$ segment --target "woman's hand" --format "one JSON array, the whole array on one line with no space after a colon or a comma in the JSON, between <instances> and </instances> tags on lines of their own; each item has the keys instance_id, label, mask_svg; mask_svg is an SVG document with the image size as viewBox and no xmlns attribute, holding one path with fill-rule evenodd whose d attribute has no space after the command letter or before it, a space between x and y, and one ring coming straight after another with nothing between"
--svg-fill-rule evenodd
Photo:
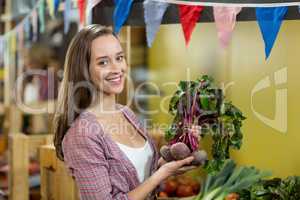
<instances>
[{"instance_id":1,"label":"woman's hand","mask_svg":"<svg viewBox=\"0 0 300 200\"><path fill-rule=\"evenodd\" d=\"M167 163L161 156L158 161L158 168L159 168L163 165Z\"/></svg>"},{"instance_id":2,"label":"woman's hand","mask_svg":"<svg viewBox=\"0 0 300 200\"><path fill-rule=\"evenodd\" d=\"M158 173L160 173L161 179L163 180L169 177L169 176L181 174L186 172L192 169L194 169L197 167L195 166L186 166L184 165L189 165L194 159L193 155L188 157L182 160L168 162L164 164L159 168ZM163 162L162 160L161 162Z\"/></svg>"}]
</instances>

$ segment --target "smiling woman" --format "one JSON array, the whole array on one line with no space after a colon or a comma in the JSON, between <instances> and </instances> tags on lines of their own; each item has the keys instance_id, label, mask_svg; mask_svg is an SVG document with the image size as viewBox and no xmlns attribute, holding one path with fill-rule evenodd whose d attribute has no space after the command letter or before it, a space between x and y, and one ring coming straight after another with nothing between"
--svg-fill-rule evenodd
<instances>
[{"instance_id":1,"label":"smiling woman","mask_svg":"<svg viewBox=\"0 0 300 200\"><path fill-rule=\"evenodd\" d=\"M68 49L63 80L59 93L58 108L55 115L54 126L55 137L54 141L58 158L64 161L71 174L74 178L79 189L81 199L86 200L112 199L116 200L120 199L141 200L155 198L155 190L160 183L168 177L177 173L186 171L193 168L182 167L191 163L193 156L182 160L173 161L165 164L162 159L158 160L159 156L155 145L140 121L130 108L116 103L116 95L122 92L127 70L127 64L118 38L110 29L97 25L91 25L84 28L76 35Z\"/></svg>"},{"instance_id":2,"label":"smiling woman","mask_svg":"<svg viewBox=\"0 0 300 200\"><path fill-rule=\"evenodd\" d=\"M101 37L99 37L92 42L91 47L94 51L91 51L91 61L89 71L90 69L91 79L95 85L96 85L102 90L106 93L110 94L111 93L115 93L115 94L119 93L123 90L125 73L127 69L127 66L122 48L117 38L111 34L112 35L108 35Z\"/></svg>"}]
</instances>

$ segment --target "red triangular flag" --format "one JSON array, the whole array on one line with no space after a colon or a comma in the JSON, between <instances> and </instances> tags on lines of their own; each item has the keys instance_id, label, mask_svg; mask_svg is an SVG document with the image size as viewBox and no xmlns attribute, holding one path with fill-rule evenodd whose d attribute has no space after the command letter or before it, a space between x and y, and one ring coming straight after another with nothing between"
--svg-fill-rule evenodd
<instances>
[{"instance_id":1,"label":"red triangular flag","mask_svg":"<svg viewBox=\"0 0 300 200\"><path fill-rule=\"evenodd\" d=\"M195 26L204 8L203 6L197 6L183 5L179 5L179 14L180 20L184 34L186 45L188 45L190 40L191 34L192 33Z\"/></svg>"},{"instance_id":2,"label":"red triangular flag","mask_svg":"<svg viewBox=\"0 0 300 200\"><path fill-rule=\"evenodd\" d=\"M81 24L83 25L85 20L85 8L86 0L78 0L77 4L78 4L79 15L80 23Z\"/></svg>"}]
</instances>

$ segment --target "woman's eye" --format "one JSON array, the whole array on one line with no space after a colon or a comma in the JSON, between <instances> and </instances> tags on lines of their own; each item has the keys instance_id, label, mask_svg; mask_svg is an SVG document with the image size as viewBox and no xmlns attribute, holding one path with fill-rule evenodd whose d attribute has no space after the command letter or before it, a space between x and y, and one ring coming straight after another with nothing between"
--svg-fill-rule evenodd
<instances>
[{"instance_id":1,"label":"woman's eye","mask_svg":"<svg viewBox=\"0 0 300 200\"><path fill-rule=\"evenodd\" d=\"M123 54L122 56L118 56L117 59L117 61L121 62L121 60L122 62L124 58Z\"/></svg>"},{"instance_id":2,"label":"woman's eye","mask_svg":"<svg viewBox=\"0 0 300 200\"><path fill-rule=\"evenodd\" d=\"M104 61L100 61L97 63L101 66L104 66L108 64L108 61L106 60L102 60Z\"/></svg>"}]
</instances>

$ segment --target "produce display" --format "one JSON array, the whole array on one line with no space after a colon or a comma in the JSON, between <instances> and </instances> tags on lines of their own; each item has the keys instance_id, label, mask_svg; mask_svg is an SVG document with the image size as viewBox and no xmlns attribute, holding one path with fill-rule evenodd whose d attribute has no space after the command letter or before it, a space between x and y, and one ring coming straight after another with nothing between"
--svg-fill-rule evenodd
<instances>
[{"instance_id":1,"label":"produce display","mask_svg":"<svg viewBox=\"0 0 300 200\"><path fill-rule=\"evenodd\" d=\"M200 190L200 181L196 180L191 177L185 175L181 175L179 176L174 176L167 179L161 186L161 191L160 191L158 196L161 198L174 197L185 197L194 196L198 194Z\"/></svg>"},{"instance_id":2,"label":"produce display","mask_svg":"<svg viewBox=\"0 0 300 200\"><path fill-rule=\"evenodd\" d=\"M276 178L264 179L272 174L267 171L260 171L254 167L249 167L243 166L237 167L234 161L230 159L229 149L241 149L243 135L241 131L242 122L245 118L240 110L230 102L226 102L222 90L215 86L213 79L208 76L203 76L194 81L180 81L178 88L170 101L169 108L169 113L175 116L172 123L165 133L165 137L168 144L161 147L160 152L161 156L168 162L175 160L180 160L192 155L195 158L191 165L201 165L208 175L201 184L195 184L195 180L180 177L169 179L163 184L163 188L159 194L159 199L164 200L186 200L182 197L192 197L187 200L291 200L300 200L300 177L292 176L285 179ZM212 140L210 151L212 158L208 160L208 153L200 146L201 138L211 136ZM197 132L192 128L195 126L201 127L201 131Z\"/></svg>"},{"instance_id":3,"label":"produce display","mask_svg":"<svg viewBox=\"0 0 300 200\"><path fill-rule=\"evenodd\" d=\"M204 169L206 169L208 173L215 173L221 169L226 159L230 158L229 148L240 149L243 136L241 130L242 122L245 118L240 110L231 103L224 100L224 96L222 90L215 85L213 79L210 77L205 75L194 81L179 81L178 89L170 100L169 109L169 113L173 115L174 119L171 125L165 134L168 144L164 146L160 149L161 156L168 162L174 160L184 159L192 154L195 158L192 165L202 165ZM199 144L201 138L205 137L207 135L211 135L213 142L211 150L212 159L208 161L207 153ZM193 126L197 126L201 127L200 135L194 132L192 128Z\"/></svg>"},{"instance_id":4,"label":"produce display","mask_svg":"<svg viewBox=\"0 0 300 200\"><path fill-rule=\"evenodd\" d=\"M285 179L275 178L268 180L262 180L259 182L255 184L250 187L239 192L239 200L300 200L300 177L294 176L292 176Z\"/></svg>"},{"instance_id":5,"label":"produce display","mask_svg":"<svg viewBox=\"0 0 300 200\"><path fill-rule=\"evenodd\" d=\"M233 160L227 160L222 170L217 173L213 175L209 175L203 185L199 194L194 200L236 200L240 199L239 196L236 192L248 188L254 184L260 181L261 179L271 175L271 172L261 172L253 167L237 167Z\"/></svg>"}]
</instances>

